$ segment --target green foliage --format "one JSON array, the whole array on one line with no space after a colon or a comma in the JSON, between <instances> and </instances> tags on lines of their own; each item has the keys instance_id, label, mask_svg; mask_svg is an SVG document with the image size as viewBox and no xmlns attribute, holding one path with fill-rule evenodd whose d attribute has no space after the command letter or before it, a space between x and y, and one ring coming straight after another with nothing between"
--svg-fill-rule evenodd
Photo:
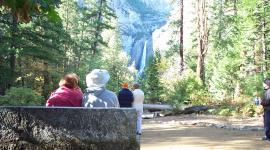
<instances>
[{"instance_id":1,"label":"green foliage","mask_svg":"<svg viewBox=\"0 0 270 150\"><path fill-rule=\"evenodd\" d=\"M206 78L207 84L211 93L216 100L222 101L230 99L234 99L242 95L252 96L254 92L259 92L263 89L261 84L266 73L267 67L267 63L265 59L267 59L268 55L264 56L265 51L269 51L268 48L268 30L264 30L263 28L268 28L269 24L264 22L270 19L265 17L270 15L269 3L263 0L241 1L224 1L214 0L211 9L213 15L209 20L211 26L209 54L207 57ZM229 12L225 10L230 10Z\"/></svg>"},{"instance_id":2,"label":"green foliage","mask_svg":"<svg viewBox=\"0 0 270 150\"><path fill-rule=\"evenodd\" d=\"M256 111L257 110L255 110L257 106L256 106L252 103L250 102L245 105L244 106L241 110L240 113L245 116L252 117L255 115Z\"/></svg>"},{"instance_id":3,"label":"green foliage","mask_svg":"<svg viewBox=\"0 0 270 150\"><path fill-rule=\"evenodd\" d=\"M44 103L44 99L38 93L33 90L29 88L19 87L20 88L15 87L11 87L10 89L6 91L6 95L0 97L0 105L10 105L19 106L36 105L41 105Z\"/></svg>"},{"instance_id":4,"label":"green foliage","mask_svg":"<svg viewBox=\"0 0 270 150\"><path fill-rule=\"evenodd\" d=\"M231 114L231 110L228 108L223 108L225 109L221 109L218 114L224 116L230 116Z\"/></svg>"},{"instance_id":5,"label":"green foliage","mask_svg":"<svg viewBox=\"0 0 270 150\"><path fill-rule=\"evenodd\" d=\"M164 92L164 88L160 80L160 78L162 71L162 59L159 51L156 51L154 57L151 58L149 63L145 71L145 73L142 81L143 85L142 89L145 91L145 95L147 100L152 103L161 102L161 96Z\"/></svg>"},{"instance_id":6,"label":"green foliage","mask_svg":"<svg viewBox=\"0 0 270 150\"><path fill-rule=\"evenodd\" d=\"M47 15L48 18L54 21L59 21L60 19L57 12L56 13L55 8L60 2L60 0L41 0L37 1L21 0L4 0L0 1L0 6L4 6L7 10L11 10L12 14L16 15L16 17L20 20L24 22L29 22L30 20L31 15L35 14L42 12L42 13Z\"/></svg>"},{"instance_id":7,"label":"green foliage","mask_svg":"<svg viewBox=\"0 0 270 150\"><path fill-rule=\"evenodd\" d=\"M61 77L66 73L73 72L78 74L81 80L79 84L82 89L86 88L85 77L90 71L96 68L104 68L109 69L113 83L117 77L124 81L131 76L127 70L127 59L125 55L120 54L122 50L120 40L113 40L118 45L108 44L109 40L105 39L103 33L115 31L115 16L113 11L105 0L97 1L85 0L91 7L84 7L80 8L75 0L65 0L61 1L42 0L37 2L31 1L5 1L1 2L0 11L1 11L0 20L0 88L0 94L3 95L6 90L13 86L19 86L28 87L36 91L46 98L51 91L56 88ZM119 60L114 62L111 67L109 63L113 60ZM112 37L117 34L114 32L109 35ZM112 60L109 55L116 56ZM112 87L118 89L119 85ZM119 59L115 58L122 57ZM56 9L54 8L60 6Z\"/></svg>"},{"instance_id":8,"label":"green foliage","mask_svg":"<svg viewBox=\"0 0 270 150\"><path fill-rule=\"evenodd\" d=\"M54 65L60 62L63 57L63 52L61 48L64 40L69 38L63 29L61 22L50 22L46 14L40 14L32 15L31 22L27 23L23 23L17 22L14 18L12 14L9 10L0 10L4 13L0 17L0 37L1 41L0 54L1 61L0 62L0 72L5 72L5 75L1 76L0 80L0 94L3 94L5 90L11 86L25 86L33 88L36 87L31 86L34 81L27 82L29 76L34 78L42 76L42 72L46 73L49 71L42 68L44 64Z\"/></svg>"},{"instance_id":9,"label":"green foliage","mask_svg":"<svg viewBox=\"0 0 270 150\"><path fill-rule=\"evenodd\" d=\"M59 1L45 0L33 1L15 0L5 1L1 0L0 5L0 92L2 96L7 89L6 95L0 98L2 105L39 105L43 101L39 95L45 97L58 86L59 79L66 73L73 72L77 73L81 79L79 84L82 89L86 88L85 75L95 68L107 69L110 73L111 79L107 87L117 93L123 82L133 82L136 74L134 66L128 67L129 59L122 49L122 44L120 40L117 22L114 12L109 6L106 0L85 0L86 7L78 7L76 0L65 0ZM180 23L179 16L170 18L171 39L167 42L168 46L166 50L156 51L145 71L144 78L141 80L147 101L152 103L161 102L167 102L179 109L183 104L200 105L218 105L218 109L211 109L210 113L228 116L235 115L253 116L261 113L258 107L254 106L250 100L254 93L262 91L262 82L264 78L270 76L269 66L270 58L270 2L262 0L224 1L214 0L208 3L210 8L208 17L209 35L208 51L205 60L205 86L201 82L191 70L196 71L197 55L196 49L198 45L196 31L192 35L195 40L188 44L195 46L189 49L184 44L184 72L179 73L179 31ZM143 19L157 13L142 2L127 1L134 9L144 15ZM29 88L11 88L12 86L27 87ZM32 89L41 94L36 94Z\"/></svg>"},{"instance_id":10,"label":"green foliage","mask_svg":"<svg viewBox=\"0 0 270 150\"><path fill-rule=\"evenodd\" d=\"M109 71L110 75L110 79L108 85L107 83L107 88L115 92L118 92L121 88L123 83L125 82L130 83L134 82L135 72L136 74L135 68L131 66L129 68L128 65L129 58L122 48L119 33L114 30L110 30L106 32L106 36L104 36L105 41L108 43L108 48L106 48L102 54L102 64L101 66L105 69Z\"/></svg>"},{"instance_id":11,"label":"green foliage","mask_svg":"<svg viewBox=\"0 0 270 150\"><path fill-rule=\"evenodd\" d=\"M259 93L263 92L263 88L262 83L264 79L263 75L262 74L258 74L256 75L250 76L244 79L244 81L243 85L245 85L245 87L243 93L246 95L254 96L255 91L256 92L260 92Z\"/></svg>"},{"instance_id":12,"label":"green foliage","mask_svg":"<svg viewBox=\"0 0 270 150\"><path fill-rule=\"evenodd\" d=\"M178 108L185 104L198 104L202 103L198 101L203 100L206 98L206 92L202 83L196 76L194 73L188 73L186 74L174 83L172 89L166 89L167 93L166 92L167 97L166 98L168 102L176 108Z\"/></svg>"},{"instance_id":13,"label":"green foliage","mask_svg":"<svg viewBox=\"0 0 270 150\"><path fill-rule=\"evenodd\" d=\"M226 116L242 116L251 117L258 116L262 114L262 107L258 106L255 105L251 97L241 97L234 100L226 100L219 103L216 108L208 110L208 111L210 114Z\"/></svg>"}]
</instances>

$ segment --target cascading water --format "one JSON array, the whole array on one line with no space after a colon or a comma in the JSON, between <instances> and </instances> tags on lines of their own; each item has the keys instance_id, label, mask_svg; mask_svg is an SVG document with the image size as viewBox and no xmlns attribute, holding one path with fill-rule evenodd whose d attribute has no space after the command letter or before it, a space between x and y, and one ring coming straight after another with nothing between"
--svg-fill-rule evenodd
<instances>
[{"instance_id":1,"label":"cascading water","mask_svg":"<svg viewBox=\"0 0 270 150\"><path fill-rule=\"evenodd\" d=\"M135 64L135 68L139 71L137 76L141 76L143 74L144 70L147 65L150 58L153 54L153 39L152 35L154 31L166 24L169 15L171 10L173 9L169 2L171 0L107 0L108 3L112 9L114 9L118 22L120 35L124 51L130 56L130 65ZM78 5L85 6L85 0L78 0Z\"/></svg>"},{"instance_id":2,"label":"cascading water","mask_svg":"<svg viewBox=\"0 0 270 150\"><path fill-rule=\"evenodd\" d=\"M140 69L138 73L137 78L137 80L139 76L140 77L143 73L146 65L147 55L146 56L147 50L147 42L149 41L145 41L144 43L143 54L141 60L141 64Z\"/></svg>"},{"instance_id":3,"label":"cascading water","mask_svg":"<svg viewBox=\"0 0 270 150\"><path fill-rule=\"evenodd\" d=\"M122 40L123 48L127 53L130 57L130 65L135 63L135 66L138 71L137 78L143 75L144 70L153 54L154 50L153 49L153 32L161 27L166 24L170 12L173 8L169 2L171 0L111 0L111 6L115 11L116 15L118 19L120 35Z\"/></svg>"}]
</instances>

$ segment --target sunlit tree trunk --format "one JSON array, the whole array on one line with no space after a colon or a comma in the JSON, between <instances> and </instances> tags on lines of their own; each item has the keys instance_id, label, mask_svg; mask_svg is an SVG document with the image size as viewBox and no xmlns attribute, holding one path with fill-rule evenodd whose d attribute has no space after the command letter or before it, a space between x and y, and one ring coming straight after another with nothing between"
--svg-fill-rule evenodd
<instances>
[{"instance_id":1,"label":"sunlit tree trunk","mask_svg":"<svg viewBox=\"0 0 270 150\"><path fill-rule=\"evenodd\" d=\"M255 15L258 15L258 21L256 26L258 27L258 31L260 35L259 41L260 43L261 48L260 51L261 57L260 61L262 61L265 63L262 63L260 69L261 67L261 72L266 72L268 69L268 62L267 41L267 36L266 21L266 17L265 13L266 13L265 7L267 7L267 3L269 3L265 0L262 0L260 4L259 2L257 5L257 10L259 13Z\"/></svg>"},{"instance_id":2,"label":"sunlit tree trunk","mask_svg":"<svg viewBox=\"0 0 270 150\"><path fill-rule=\"evenodd\" d=\"M198 21L198 30L199 34L198 39L197 62L197 70L196 68L197 77L199 77L205 84L205 58L208 48L208 32L207 19L206 4L206 0L197 0L197 9L198 17L197 15Z\"/></svg>"},{"instance_id":3,"label":"sunlit tree trunk","mask_svg":"<svg viewBox=\"0 0 270 150\"><path fill-rule=\"evenodd\" d=\"M182 73L184 69L184 55L183 51L184 51L183 34L183 18L184 14L183 16L184 10L184 5L183 0L180 0L180 47L179 51L180 57L180 73Z\"/></svg>"}]
</instances>

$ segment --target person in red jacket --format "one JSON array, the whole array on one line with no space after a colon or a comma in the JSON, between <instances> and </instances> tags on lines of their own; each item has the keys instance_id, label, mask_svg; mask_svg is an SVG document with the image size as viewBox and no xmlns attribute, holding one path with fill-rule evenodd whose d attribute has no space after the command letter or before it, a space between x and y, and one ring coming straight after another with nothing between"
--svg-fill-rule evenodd
<instances>
[{"instance_id":1,"label":"person in red jacket","mask_svg":"<svg viewBox=\"0 0 270 150\"><path fill-rule=\"evenodd\" d=\"M51 106L68 107L81 107L83 92L82 94L81 90L78 85L78 80L79 80L77 75L73 73L63 76L65 77L60 81L59 86L60 86L57 90L52 93L47 101L46 106Z\"/></svg>"}]
</instances>

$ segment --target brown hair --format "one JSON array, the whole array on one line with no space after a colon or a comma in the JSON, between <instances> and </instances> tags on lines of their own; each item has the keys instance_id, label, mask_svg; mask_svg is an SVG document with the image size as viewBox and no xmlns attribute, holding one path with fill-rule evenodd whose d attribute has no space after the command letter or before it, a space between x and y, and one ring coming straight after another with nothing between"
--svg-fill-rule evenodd
<instances>
[{"instance_id":1,"label":"brown hair","mask_svg":"<svg viewBox=\"0 0 270 150\"><path fill-rule=\"evenodd\" d=\"M264 83L270 87L270 79L268 78L264 80Z\"/></svg>"},{"instance_id":2,"label":"brown hair","mask_svg":"<svg viewBox=\"0 0 270 150\"><path fill-rule=\"evenodd\" d=\"M71 73L66 75L63 77L63 78L60 82L62 81L63 85L66 86L66 87L71 89L78 88L78 84L79 78L75 73Z\"/></svg>"},{"instance_id":3,"label":"brown hair","mask_svg":"<svg viewBox=\"0 0 270 150\"><path fill-rule=\"evenodd\" d=\"M135 89L139 89L140 88L140 84L139 83L135 83L134 85L133 83L133 88Z\"/></svg>"}]
</instances>

